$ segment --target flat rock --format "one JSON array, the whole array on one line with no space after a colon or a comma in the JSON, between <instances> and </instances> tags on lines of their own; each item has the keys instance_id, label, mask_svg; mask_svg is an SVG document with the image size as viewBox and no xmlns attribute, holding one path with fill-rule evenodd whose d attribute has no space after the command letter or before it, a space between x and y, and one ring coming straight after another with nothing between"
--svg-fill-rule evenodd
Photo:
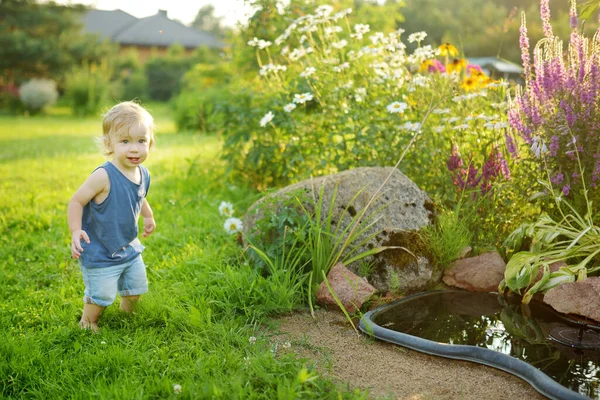
<instances>
[{"instance_id":1,"label":"flat rock","mask_svg":"<svg viewBox=\"0 0 600 400\"><path fill-rule=\"evenodd\" d=\"M561 284L549 290L544 296L543 301L560 313L578 315L600 322L600 277L589 277L582 281Z\"/></svg>"},{"instance_id":2,"label":"flat rock","mask_svg":"<svg viewBox=\"0 0 600 400\"><path fill-rule=\"evenodd\" d=\"M498 286L504 277L506 264L500 255L496 252L488 252L477 256L458 260L450 264L448 269L444 273L443 282L448 285L472 291L481 292L497 292Z\"/></svg>"},{"instance_id":3,"label":"flat rock","mask_svg":"<svg viewBox=\"0 0 600 400\"><path fill-rule=\"evenodd\" d=\"M342 263L337 263L330 271L327 276L330 285L337 297L345 308L347 312L352 313L361 308L362 306L377 290L363 278L355 274L344 266ZM318 303L322 305L332 305L337 306L337 303L325 283L324 281L320 285L316 295Z\"/></svg>"}]
</instances>

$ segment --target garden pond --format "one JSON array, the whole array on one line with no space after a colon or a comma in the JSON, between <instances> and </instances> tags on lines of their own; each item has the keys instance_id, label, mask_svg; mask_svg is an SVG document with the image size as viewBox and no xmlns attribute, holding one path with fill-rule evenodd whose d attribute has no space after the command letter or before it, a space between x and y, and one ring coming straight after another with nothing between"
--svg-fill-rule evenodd
<instances>
[{"instance_id":1,"label":"garden pond","mask_svg":"<svg viewBox=\"0 0 600 400\"><path fill-rule=\"evenodd\" d=\"M379 339L398 344L431 354L477 362L499 368L525 379L537 390L550 398L563 399L590 398L600 400L600 326L568 318L556 312L548 306L535 300L526 306L522 304L519 296L504 296L494 293L484 293L457 291L436 291L407 297L367 313L360 322L361 330Z\"/></svg>"}]
</instances>

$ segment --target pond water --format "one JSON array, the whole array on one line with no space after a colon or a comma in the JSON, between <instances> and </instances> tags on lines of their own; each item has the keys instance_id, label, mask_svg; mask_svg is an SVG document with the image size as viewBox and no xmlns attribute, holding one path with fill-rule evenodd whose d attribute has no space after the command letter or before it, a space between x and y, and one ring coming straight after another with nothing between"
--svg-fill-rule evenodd
<instances>
[{"instance_id":1,"label":"pond water","mask_svg":"<svg viewBox=\"0 0 600 400\"><path fill-rule=\"evenodd\" d=\"M380 327L441 343L482 347L514 357L534 366L557 382L573 391L594 399L600 400L600 326L595 326L565 318L545 304L533 301L528 305L522 305L520 297L504 297L498 294L450 291L441 291L416 296L393 303L381 312L374 314L372 321Z\"/></svg>"}]
</instances>

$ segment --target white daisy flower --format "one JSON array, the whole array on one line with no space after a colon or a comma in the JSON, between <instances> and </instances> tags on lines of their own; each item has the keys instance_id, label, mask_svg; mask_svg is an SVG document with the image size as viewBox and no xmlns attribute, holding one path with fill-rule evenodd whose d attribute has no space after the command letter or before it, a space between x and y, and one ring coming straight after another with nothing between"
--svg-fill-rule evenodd
<instances>
[{"instance_id":1,"label":"white daisy flower","mask_svg":"<svg viewBox=\"0 0 600 400\"><path fill-rule=\"evenodd\" d=\"M259 40L259 43L258 41L257 46L261 49L263 49L270 46L272 43L273 42L263 40Z\"/></svg>"},{"instance_id":2,"label":"white daisy flower","mask_svg":"<svg viewBox=\"0 0 600 400\"><path fill-rule=\"evenodd\" d=\"M233 217L231 217L226 220L224 224L224 228L228 234L234 234L242 231L243 227L242 221L240 219Z\"/></svg>"},{"instance_id":3,"label":"white daisy flower","mask_svg":"<svg viewBox=\"0 0 600 400\"><path fill-rule=\"evenodd\" d=\"M254 47L256 47L258 45L259 41L259 39L255 37L253 39L247 42L248 45Z\"/></svg>"},{"instance_id":4,"label":"white daisy flower","mask_svg":"<svg viewBox=\"0 0 600 400\"><path fill-rule=\"evenodd\" d=\"M409 34L408 41L411 43L416 42L414 41L418 42L422 41L427 35L427 33L423 31L419 32L413 33L410 35Z\"/></svg>"},{"instance_id":5,"label":"white daisy flower","mask_svg":"<svg viewBox=\"0 0 600 400\"><path fill-rule=\"evenodd\" d=\"M221 216L231 217L233 214L233 206L230 202L222 201L219 206L218 210Z\"/></svg>"},{"instance_id":6,"label":"white daisy flower","mask_svg":"<svg viewBox=\"0 0 600 400\"><path fill-rule=\"evenodd\" d=\"M348 43L345 39L341 40L342 41L332 43L331 46L335 48L340 49L346 46Z\"/></svg>"},{"instance_id":7,"label":"white daisy flower","mask_svg":"<svg viewBox=\"0 0 600 400\"><path fill-rule=\"evenodd\" d=\"M303 104L313 99L313 95L309 92L301 94L295 94L294 97L293 102L299 104Z\"/></svg>"},{"instance_id":8,"label":"white daisy flower","mask_svg":"<svg viewBox=\"0 0 600 400\"><path fill-rule=\"evenodd\" d=\"M408 107L407 103L401 102L397 102L397 101L390 104L386 107L388 112L393 113L403 113Z\"/></svg>"},{"instance_id":9,"label":"white daisy flower","mask_svg":"<svg viewBox=\"0 0 600 400\"><path fill-rule=\"evenodd\" d=\"M464 130L469 128L469 125L467 124L463 124L455 126L451 129L456 130Z\"/></svg>"},{"instance_id":10,"label":"white daisy flower","mask_svg":"<svg viewBox=\"0 0 600 400\"><path fill-rule=\"evenodd\" d=\"M368 33L370 30L370 25L368 24L355 24L354 27L355 33L361 35Z\"/></svg>"},{"instance_id":11,"label":"white daisy flower","mask_svg":"<svg viewBox=\"0 0 600 400\"><path fill-rule=\"evenodd\" d=\"M283 107L284 111L289 113L289 112L293 111L296 107L296 104L292 103L288 103L290 104L287 104Z\"/></svg>"},{"instance_id":12,"label":"white daisy flower","mask_svg":"<svg viewBox=\"0 0 600 400\"><path fill-rule=\"evenodd\" d=\"M308 67L299 75L302 77L307 77L311 75L316 72L316 68L312 67Z\"/></svg>"},{"instance_id":13,"label":"white daisy flower","mask_svg":"<svg viewBox=\"0 0 600 400\"><path fill-rule=\"evenodd\" d=\"M270 110L260 121L260 126L263 127L264 127L273 119L274 115Z\"/></svg>"}]
</instances>

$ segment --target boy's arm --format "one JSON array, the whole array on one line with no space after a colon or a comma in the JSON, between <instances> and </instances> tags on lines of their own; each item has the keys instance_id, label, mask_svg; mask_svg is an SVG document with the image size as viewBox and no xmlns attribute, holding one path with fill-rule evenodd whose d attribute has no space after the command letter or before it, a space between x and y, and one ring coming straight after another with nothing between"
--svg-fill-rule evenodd
<instances>
[{"instance_id":1,"label":"boy's arm","mask_svg":"<svg viewBox=\"0 0 600 400\"><path fill-rule=\"evenodd\" d=\"M146 198L144 198L142 205L141 211L144 221L144 230L143 237L149 236L156 228L156 224L154 219L152 210Z\"/></svg>"},{"instance_id":2,"label":"boy's arm","mask_svg":"<svg viewBox=\"0 0 600 400\"><path fill-rule=\"evenodd\" d=\"M90 241L86 232L82 230L82 218L84 206L96 196L103 191L107 190L109 183L108 175L103 168L99 168L91 174L85 182L78 189L70 200L67 213L69 229L72 235L71 242L72 257L78 259L83 249L80 242L83 238L88 244Z\"/></svg>"}]
</instances>

